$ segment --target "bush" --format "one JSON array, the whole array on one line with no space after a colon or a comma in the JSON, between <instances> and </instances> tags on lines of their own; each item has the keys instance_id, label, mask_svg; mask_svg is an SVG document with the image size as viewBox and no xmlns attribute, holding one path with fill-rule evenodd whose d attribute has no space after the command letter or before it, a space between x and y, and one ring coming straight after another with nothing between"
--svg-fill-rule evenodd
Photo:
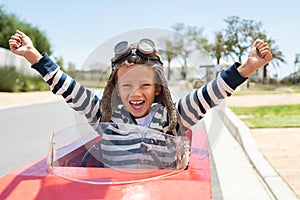
<instances>
[{"instance_id":1,"label":"bush","mask_svg":"<svg viewBox=\"0 0 300 200\"><path fill-rule=\"evenodd\" d=\"M290 85L299 85L300 83L300 77L290 77L286 78L280 81L280 83Z\"/></svg>"},{"instance_id":2,"label":"bush","mask_svg":"<svg viewBox=\"0 0 300 200\"><path fill-rule=\"evenodd\" d=\"M40 77L34 77L32 80L34 84L34 88L31 89L38 91L42 91L49 90L49 88L48 84L46 84L44 80Z\"/></svg>"},{"instance_id":3,"label":"bush","mask_svg":"<svg viewBox=\"0 0 300 200\"><path fill-rule=\"evenodd\" d=\"M20 92L37 91L48 90L49 88L47 84L45 83L41 77L33 77L24 75L18 72L15 68L16 67L0 67L0 92Z\"/></svg>"},{"instance_id":4,"label":"bush","mask_svg":"<svg viewBox=\"0 0 300 200\"><path fill-rule=\"evenodd\" d=\"M20 76L18 74L14 67L3 67L5 68L0 68L0 91L7 92L15 92L17 89L17 85L19 81L18 77Z\"/></svg>"}]
</instances>

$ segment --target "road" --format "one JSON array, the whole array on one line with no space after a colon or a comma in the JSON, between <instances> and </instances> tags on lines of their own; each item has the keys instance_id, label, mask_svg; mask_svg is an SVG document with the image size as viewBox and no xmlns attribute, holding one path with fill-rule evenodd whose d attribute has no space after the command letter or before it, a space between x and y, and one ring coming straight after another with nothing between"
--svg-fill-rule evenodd
<instances>
[{"instance_id":1,"label":"road","mask_svg":"<svg viewBox=\"0 0 300 200\"><path fill-rule=\"evenodd\" d=\"M0 109L0 161L0 176L2 176L13 170L25 165L47 154L49 143L51 133L73 124L76 121L74 112L62 101L57 101L53 102L50 102L10 108Z\"/></svg>"}]
</instances>

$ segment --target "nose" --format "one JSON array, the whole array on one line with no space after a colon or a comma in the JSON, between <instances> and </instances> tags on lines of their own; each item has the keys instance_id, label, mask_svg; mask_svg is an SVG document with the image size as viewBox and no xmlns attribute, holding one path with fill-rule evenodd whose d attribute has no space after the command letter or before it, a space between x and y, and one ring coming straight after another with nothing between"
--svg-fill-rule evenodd
<instances>
[{"instance_id":1,"label":"nose","mask_svg":"<svg viewBox=\"0 0 300 200\"><path fill-rule=\"evenodd\" d=\"M132 91L131 94L131 96L140 96L142 94L141 89L141 87L139 86L135 86Z\"/></svg>"}]
</instances>

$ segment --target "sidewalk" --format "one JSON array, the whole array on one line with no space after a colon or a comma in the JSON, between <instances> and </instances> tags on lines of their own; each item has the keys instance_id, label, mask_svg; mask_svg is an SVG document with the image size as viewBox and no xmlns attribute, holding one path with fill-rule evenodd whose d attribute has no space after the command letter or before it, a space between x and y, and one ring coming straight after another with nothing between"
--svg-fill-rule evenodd
<instances>
[{"instance_id":1,"label":"sidewalk","mask_svg":"<svg viewBox=\"0 0 300 200\"><path fill-rule=\"evenodd\" d=\"M234 95L229 98L226 99L226 105L229 106L241 106L245 107L258 106L279 105L298 104L300 104L300 93L284 93L282 94L269 94L249 95L242 95L236 96Z\"/></svg>"},{"instance_id":2,"label":"sidewalk","mask_svg":"<svg viewBox=\"0 0 300 200\"><path fill-rule=\"evenodd\" d=\"M272 166L282 178L286 182L300 199L300 128L275 128L273 129L251 129L252 134L258 145L260 150L262 153Z\"/></svg>"},{"instance_id":3,"label":"sidewalk","mask_svg":"<svg viewBox=\"0 0 300 200\"><path fill-rule=\"evenodd\" d=\"M217 179L220 185L213 185L213 200L274 200L272 193L268 188L258 172L255 169L249 158L245 152L242 146L235 137L231 129L231 126L224 123L226 119L223 116L222 109L213 111L209 109L204 120L209 139L209 144L211 148L210 159L213 160L210 164L214 164L216 177L212 177L212 180ZM214 192L215 188L220 188L220 191ZM230 121L232 121L232 117L230 117Z\"/></svg>"},{"instance_id":4,"label":"sidewalk","mask_svg":"<svg viewBox=\"0 0 300 200\"><path fill-rule=\"evenodd\" d=\"M300 128L273 128L271 129L250 129L252 136L255 140L261 152L265 158L298 197L300 200ZM226 101L226 106L252 106L275 105L300 104L300 94L287 93L285 94L259 95L245 96L233 96Z\"/></svg>"}]
</instances>

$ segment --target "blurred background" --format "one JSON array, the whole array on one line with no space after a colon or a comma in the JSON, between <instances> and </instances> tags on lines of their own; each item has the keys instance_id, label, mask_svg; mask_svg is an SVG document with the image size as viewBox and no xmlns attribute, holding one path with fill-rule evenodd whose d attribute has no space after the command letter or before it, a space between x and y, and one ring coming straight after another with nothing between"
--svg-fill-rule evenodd
<instances>
[{"instance_id":1,"label":"blurred background","mask_svg":"<svg viewBox=\"0 0 300 200\"><path fill-rule=\"evenodd\" d=\"M49 133L74 123L74 115L62 101L52 101L45 104L40 103L51 96L48 86L44 82L23 58L12 54L8 48L8 39L18 29L29 35L40 52L46 52L67 73L88 87L103 87L108 74L109 59L113 52L111 48L98 57L108 56L102 63L89 63L88 58L104 43L122 33L138 30L162 29L175 32L189 38L198 44L191 47L189 41L179 40L175 37L162 40L165 50L161 52L167 77L171 86L184 86L186 91L198 88L212 79L222 70L227 68L235 62L244 62L253 41L258 38L268 41L273 54L273 60L250 77L227 102L228 107L249 129L264 157L294 192L300 198L300 147L300 86L300 33L299 14L300 1L291 0L281 1L261 0L243 1L237 0L219 1L215 0L205 1L194 0L188 1L173 0L169 1L140 1L136 0L124 1L43 1L1 0L0 5L0 111L1 165L1 176L47 153L47 144L50 134L41 134L41 132ZM235 185L241 189L246 179L243 179L244 172L239 175L231 165L230 168L229 186ZM194 51L204 52L209 61L202 65L189 62ZM221 165L216 165L221 184L228 185L226 181L222 182ZM213 155L217 162L224 157L223 150L219 150L221 156ZM243 183L234 180L233 175L240 176ZM13 151L13 146L17 146L23 150ZM62 115L57 116L57 110L65 111ZM194 77L194 69L200 72ZM249 193L253 193L252 188L247 188ZM39 104L27 106L36 103L39 98ZM228 199L234 199L232 193ZM43 91L42 96L36 91ZM237 194L237 200L242 198ZM219 143L216 148L223 146ZM226 191L223 187L224 198ZM238 168L238 164L232 163Z\"/></svg>"}]
</instances>

